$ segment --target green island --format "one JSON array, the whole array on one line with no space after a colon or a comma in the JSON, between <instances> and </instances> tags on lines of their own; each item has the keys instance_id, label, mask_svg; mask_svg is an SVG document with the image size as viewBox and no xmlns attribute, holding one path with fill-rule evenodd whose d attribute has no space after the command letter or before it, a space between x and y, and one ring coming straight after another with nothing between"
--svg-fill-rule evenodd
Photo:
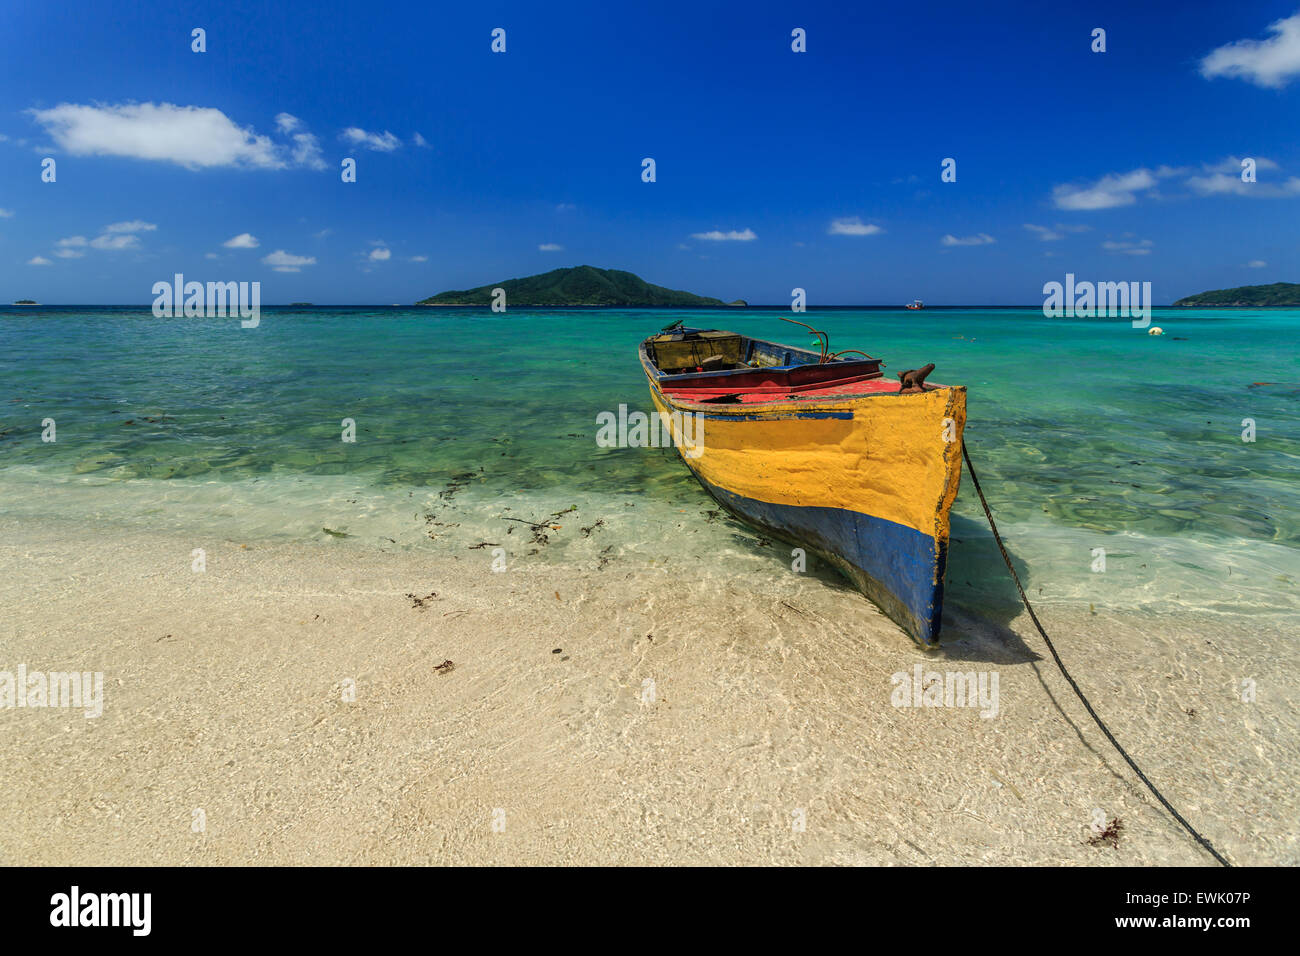
<instances>
[{"instance_id":1,"label":"green island","mask_svg":"<svg viewBox=\"0 0 1300 956\"><path fill-rule=\"evenodd\" d=\"M506 280L466 290L446 291L415 303L424 306L486 306L492 303L494 288L505 290L506 307L568 306L667 307L725 306L720 299L669 289L649 283L632 273L620 270L608 270L585 265L558 269L538 275Z\"/></svg>"},{"instance_id":2,"label":"green island","mask_svg":"<svg viewBox=\"0 0 1300 956\"><path fill-rule=\"evenodd\" d=\"M37 305L38 303L33 300L29 299L19 299L14 302L15 305Z\"/></svg>"},{"instance_id":3,"label":"green island","mask_svg":"<svg viewBox=\"0 0 1300 956\"><path fill-rule=\"evenodd\" d=\"M1177 300L1172 305L1178 307L1300 307L1300 284L1278 282L1266 285L1256 285L1209 291Z\"/></svg>"}]
</instances>

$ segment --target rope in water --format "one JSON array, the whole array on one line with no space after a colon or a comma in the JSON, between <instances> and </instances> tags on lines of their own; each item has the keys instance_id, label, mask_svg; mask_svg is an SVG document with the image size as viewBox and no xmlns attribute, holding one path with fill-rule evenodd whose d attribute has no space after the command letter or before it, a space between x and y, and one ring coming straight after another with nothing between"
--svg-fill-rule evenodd
<instances>
[{"instance_id":1,"label":"rope in water","mask_svg":"<svg viewBox=\"0 0 1300 956\"><path fill-rule=\"evenodd\" d=\"M963 441L963 454L972 483L979 498L995 540L1019 593L1020 597L1034 624L1049 650L1058 668L1105 736L1142 781L1181 826L1206 850L1221 864L1226 867L1232 866L1170 803L1148 778L1120 744L1096 712L1063 663L1052 642L1036 615L1027 597L1007 551L998 532L993 516L981 488L968 451Z\"/></svg>"}]
</instances>

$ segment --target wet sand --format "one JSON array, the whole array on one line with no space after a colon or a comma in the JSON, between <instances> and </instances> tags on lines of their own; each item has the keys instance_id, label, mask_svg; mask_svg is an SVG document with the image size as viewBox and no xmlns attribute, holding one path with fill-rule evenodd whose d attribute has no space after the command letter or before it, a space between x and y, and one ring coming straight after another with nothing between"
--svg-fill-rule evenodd
<instances>
[{"instance_id":1,"label":"wet sand","mask_svg":"<svg viewBox=\"0 0 1300 956\"><path fill-rule=\"evenodd\" d=\"M207 540L207 571L191 571L191 537L6 519L0 523L0 669L103 671L103 716L87 720L79 709L0 709L0 862L11 864L1212 864L1112 751L1051 663L1025 615L995 624L952 612L941 652L923 653L873 607L830 575L773 573L760 556L645 555L592 532L552 560L522 554L493 574L491 548L471 549L473 535L435 552L328 539L310 545ZM1039 612L1079 682L1120 739L1176 806L1236 864L1296 864L1300 746L1295 637L1268 623L1248 630L1225 618L1076 612L1049 606ZM891 674L924 670L998 673L998 716L963 707L893 707ZM1097 811L1123 822L1117 845L1088 845ZM1256 681L1257 700L1241 701L1244 678Z\"/></svg>"}]
</instances>

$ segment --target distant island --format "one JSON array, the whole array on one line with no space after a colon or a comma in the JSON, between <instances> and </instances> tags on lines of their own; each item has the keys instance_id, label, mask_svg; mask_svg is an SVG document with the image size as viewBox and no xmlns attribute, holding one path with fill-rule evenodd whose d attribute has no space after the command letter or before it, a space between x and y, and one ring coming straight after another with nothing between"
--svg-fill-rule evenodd
<instances>
[{"instance_id":1,"label":"distant island","mask_svg":"<svg viewBox=\"0 0 1300 956\"><path fill-rule=\"evenodd\" d=\"M425 306L486 306L492 303L494 288L505 289L506 307L561 306L677 307L725 306L720 299L670 289L648 283L630 272L585 266L558 269L534 276L500 281L472 289L442 292L415 304Z\"/></svg>"},{"instance_id":2,"label":"distant island","mask_svg":"<svg viewBox=\"0 0 1300 956\"><path fill-rule=\"evenodd\" d=\"M1300 307L1300 284L1278 282L1272 284L1237 287L1229 289L1209 291L1180 299L1172 304L1176 307L1254 307L1281 306Z\"/></svg>"},{"instance_id":3,"label":"distant island","mask_svg":"<svg viewBox=\"0 0 1300 956\"><path fill-rule=\"evenodd\" d=\"M36 305L40 304L30 299L21 299L14 302L15 305Z\"/></svg>"}]
</instances>

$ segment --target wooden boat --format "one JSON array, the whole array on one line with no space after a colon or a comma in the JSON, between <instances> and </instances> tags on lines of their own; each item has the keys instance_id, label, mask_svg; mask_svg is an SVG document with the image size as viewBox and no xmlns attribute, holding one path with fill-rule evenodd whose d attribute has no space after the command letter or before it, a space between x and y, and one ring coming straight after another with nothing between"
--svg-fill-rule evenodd
<instances>
[{"instance_id":1,"label":"wooden boat","mask_svg":"<svg viewBox=\"0 0 1300 956\"><path fill-rule=\"evenodd\" d=\"M815 351L746 337L732 332L675 327L643 341L638 352L663 429L671 433L686 465L714 499L735 517L766 533L817 554L838 569L919 643L933 645L939 633L951 506L960 481L962 431L965 423L965 388L924 383L933 365L899 374L899 381L885 379L879 358Z\"/></svg>"}]
</instances>

